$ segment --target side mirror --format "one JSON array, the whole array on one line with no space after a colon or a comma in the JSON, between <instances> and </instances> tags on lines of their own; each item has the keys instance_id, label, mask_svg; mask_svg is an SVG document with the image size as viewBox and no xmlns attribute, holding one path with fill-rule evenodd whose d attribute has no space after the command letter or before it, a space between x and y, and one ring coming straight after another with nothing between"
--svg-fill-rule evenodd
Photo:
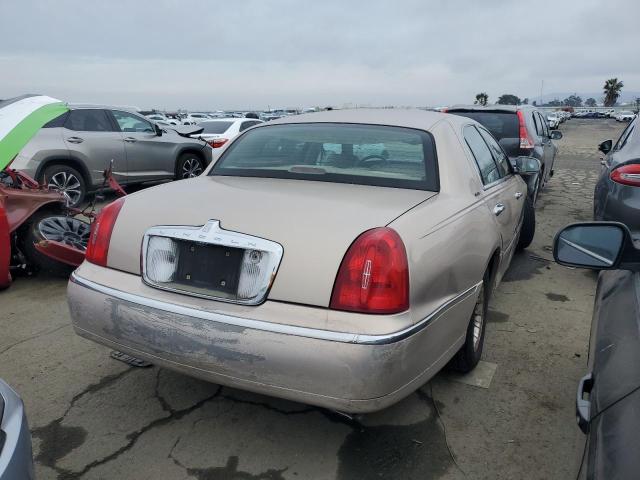
<instances>
[{"instance_id":1,"label":"side mirror","mask_svg":"<svg viewBox=\"0 0 640 480\"><path fill-rule=\"evenodd\" d=\"M598 150L605 154L609 153L611 151L613 144L613 140L608 140L601 142L598 146Z\"/></svg>"},{"instance_id":2,"label":"side mirror","mask_svg":"<svg viewBox=\"0 0 640 480\"><path fill-rule=\"evenodd\" d=\"M630 232L624 224L615 222L590 222L572 224L559 231L554 240L554 258L557 263L567 266L600 270L622 269L636 271L640 271L640 253L634 247Z\"/></svg>"},{"instance_id":3,"label":"side mirror","mask_svg":"<svg viewBox=\"0 0 640 480\"><path fill-rule=\"evenodd\" d=\"M539 173L541 169L541 164L539 160L533 157L524 156L520 156L515 159L514 165L516 172L522 175L527 175Z\"/></svg>"},{"instance_id":4,"label":"side mirror","mask_svg":"<svg viewBox=\"0 0 640 480\"><path fill-rule=\"evenodd\" d=\"M553 140L558 140L563 138L563 133L558 130L554 130L550 132L550 138Z\"/></svg>"},{"instance_id":5,"label":"side mirror","mask_svg":"<svg viewBox=\"0 0 640 480\"><path fill-rule=\"evenodd\" d=\"M154 123L155 134L158 136L162 136L163 134L162 128L159 125L155 124Z\"/></svg>"}]
</instances>

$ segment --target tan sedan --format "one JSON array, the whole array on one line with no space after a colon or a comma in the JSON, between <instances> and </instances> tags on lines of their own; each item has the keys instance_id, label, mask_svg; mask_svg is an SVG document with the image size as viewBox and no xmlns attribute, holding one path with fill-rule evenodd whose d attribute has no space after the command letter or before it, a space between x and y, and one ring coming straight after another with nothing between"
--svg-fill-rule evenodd
<instances>
[{"instance_id":1,"label":"tan sedan","mask_svg":"<svg viewBox=\"0 0 640 480\"><path fill-rule=\"evenodd\" d=\"M73 274L67 291L74 328L79 335L156 364L217 383L348 412L366 412L382 409L416 390L448 363L465 372L474 368L482 355L488 299L508 266L515 250L531 243L534 225L523 182L496 141L481 125L467 118L415 110L355 110L325 112L286 118L249 129L226 146L217 162L198 178L159 186L123 198L105 207L93 227L85 262Z\"/></svg>"}]
</instances>

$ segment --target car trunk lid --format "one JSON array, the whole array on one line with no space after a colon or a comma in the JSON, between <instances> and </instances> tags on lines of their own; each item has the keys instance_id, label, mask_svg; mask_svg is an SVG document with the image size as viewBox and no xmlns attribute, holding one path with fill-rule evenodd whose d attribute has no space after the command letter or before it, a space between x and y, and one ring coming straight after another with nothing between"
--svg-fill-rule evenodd
<instances>
[{"instance_id":1,"label":"car trunk lid","mask_svg":"<svg viewBox=\"0 0 640 480\"><path fill-rule=\"evenodd\" d=\"M246 234L279 243L284 248L284 254L268 299L328 307L335 277L341 261L348 248L358 235L369 229L386 225L405 212L435 194L427 191L311 181L238 177L204 176L193 180L174 183L153 188L127 197L113 232L107 266L140 275L140 247L145 232L151 227L161 225L184 226L201 226L212 220L218 220L222 229Z\"/></svg>"}]
</instances>

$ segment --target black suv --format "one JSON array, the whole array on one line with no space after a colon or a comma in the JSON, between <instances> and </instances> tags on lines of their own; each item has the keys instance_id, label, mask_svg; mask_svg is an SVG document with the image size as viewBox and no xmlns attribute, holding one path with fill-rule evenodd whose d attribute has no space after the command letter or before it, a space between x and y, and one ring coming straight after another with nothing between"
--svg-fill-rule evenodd
<instances>
[{"instance_id":1,"label":"black suv","mask_svg":"<svg viewBox=\"0 0 640 480\"><path fill-rule=\"evenodd\" d=\"M530 156L538 159L541 163L541 173L530 193L535 204L538 192L553 175L553 167L557 149L552 140L562 139L562 133L556 130L551 131L543 114L535 107L524 105L519 106L501 105L480 106L476 105L450 107L446 113L464 116L477 121L490 131L511 159L521 156Z\"/></svg>"}]
</instances>

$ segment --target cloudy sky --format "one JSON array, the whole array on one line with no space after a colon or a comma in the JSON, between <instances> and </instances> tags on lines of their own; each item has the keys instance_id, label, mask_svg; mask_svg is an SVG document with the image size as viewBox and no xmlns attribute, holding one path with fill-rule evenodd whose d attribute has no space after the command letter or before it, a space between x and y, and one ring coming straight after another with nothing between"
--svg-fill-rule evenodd
<instances>
[{"instance_id":1,"label":"cloudy sky","mask_svg":"<svg viewBox=\"0 0 640 480\"><path fill-rule=\"evenodd\" d=\"M476 93L485 90L494 101L502 92L533 98L539 95L542 79L545 92L599 92L605 79L615 76L625 81L626 89L640 91L640 62L636 53L640 40L640 2L636 0L385 0L191 0L187 1L155 0L0 0L0 99L26 93L44 93L69 101L165 108L215 109L358 104L433 106L472 101Z\"/></svg>"}]
</instances>

